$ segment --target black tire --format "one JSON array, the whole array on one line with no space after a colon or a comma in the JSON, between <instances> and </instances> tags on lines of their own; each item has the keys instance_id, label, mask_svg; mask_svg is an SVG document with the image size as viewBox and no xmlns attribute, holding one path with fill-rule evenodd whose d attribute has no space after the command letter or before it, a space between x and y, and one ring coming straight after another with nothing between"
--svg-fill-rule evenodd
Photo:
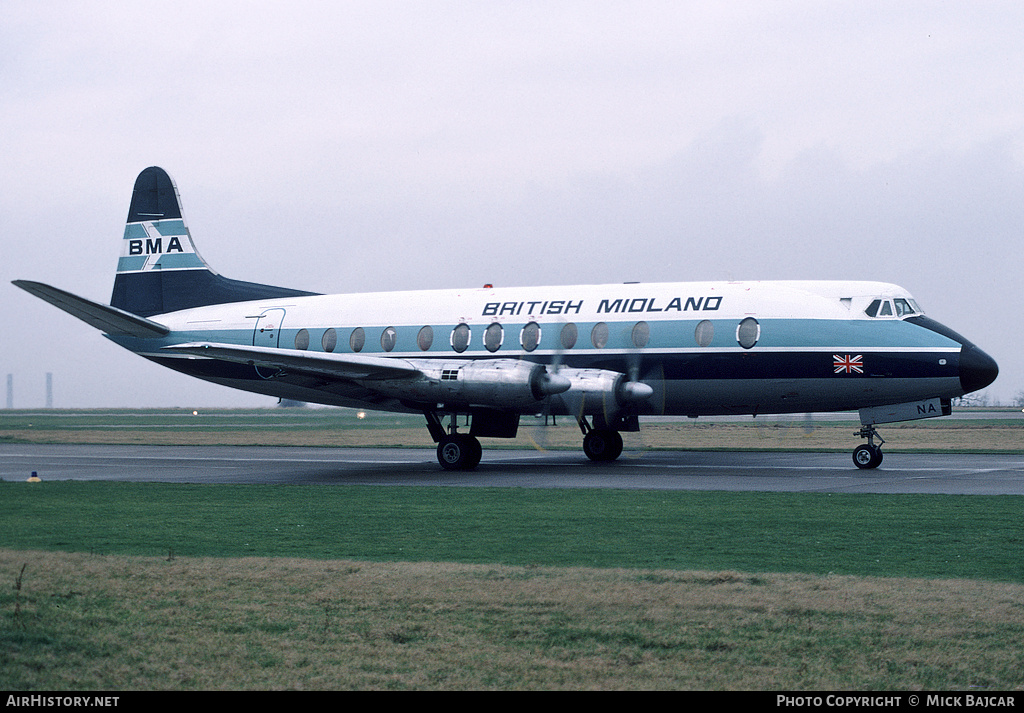
<instances>
[{"instance_id":1,"label":"black tire","mask_svg":"<svg viewBox=\"0 0 1024 713\"><path fill-rule=\"evenodd\" d=\"M588 458L596 462L610 462L615 460L621 455L623 448L623 440L618 431L607 429L596 429L589 432L584 438L583 449Z\"/></svg>"},{"instance_id":2,"label":"black tire","mask_svg":"<svg viewBox=\"0 0 1024 713\"><path fill-rule=\"evenodd\" d=\"M474 469L480 462L482 455L482 447L475 437L462 434L447 435L438 443L437 452L438 463L446 470L455 471L466 471Z\"/></svg>"},{"instance_id":3,"label":"black tire","mask_svg":"<svg viewBox=\"0 0 1024 713\"><path fill-rule=\"evenodd\" d=\"M876 468L881 464L883 457L882 451L879 447L866 444L862 444L855 449L853 453L853 461L858 468L863 469L872 469Z\"/></svg>"},{"instance_id":4,"label":"black tire","mask_svg":"<svg viewBox=\"0 0 1024 713\"><path fill-rule=\"evenodd\" d=\"M482 458L482 446L477 438L470 436L466 436L467 441L470 451L470 455L466 470L473 470L478 466Z\"/></svg>"}]
</instances>

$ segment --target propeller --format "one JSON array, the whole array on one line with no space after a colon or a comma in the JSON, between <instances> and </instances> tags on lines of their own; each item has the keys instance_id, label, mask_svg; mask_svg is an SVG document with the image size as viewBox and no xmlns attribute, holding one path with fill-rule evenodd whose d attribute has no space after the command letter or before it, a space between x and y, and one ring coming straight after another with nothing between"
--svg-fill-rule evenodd
<instances>
[{"instance_id":1,"label":"propeller","mask_svg":"<svg viewBox=\"0 0 1024 713\"><path fill-rule=\"evenodd\" d=\"M809 437L815 430L816 426L813 419L813 415L810 411L804 414L803 430L804 430L805 437Z\"/></svg>"},{"instance_id":2,"label":"propeller","mask_svg":"<svg viewBox=\"0 0 1024 713\"><path fill-rule=\"evenodd\" d=\"M532 446L543 453L549 449L549 417L551 421L551 426L557 425L552 408L552 396L566 392L571 386L571 381L559 373L566 350L575 346L577 335L575 324L570 325L563 322L555 336L557 347L552 353L550 361L546 366L546 379L557 385L560 390L547 392L538 418L543 418L543 422L534 426L532 435L528 436ZM560 388L564 384L568 385L564 388ZM538 345L540 336L538 334Z\"/></svg>"},{"instance_id":3,"label":"propeller","mask_svg":"<svg viewBox=\"0 0 1024 713\"><path fill-rule=\"evenodd\" d=\"M543 400L540 416L544 422L538 422L530 439L532 445L542 452L549 449L550 433L547 427L554 413L552 397L570 390L574 386L578 387L561 403L575 411L574 417L579 423L597 407L599 414L598 419L613 427L618 423L624 409L628 412L631 406L651 399L657 390L641 379L645 377L659 379L657 371L661 369L660 361L651 374L644 374L642 358L643 350L649 340L649 327L646 322L640 322L623 335L625 343L633 345L627 354L623 371L596 368L588 369L571 369L571 380L563 369L565 352L575 346L578 335L575 324L564 322L555 338L556 345L546 369L545 380L552 386ZM660 382L665 377L662 369Z\"/></svg>"},{"instance_id":4,"label":"propeller","mask_svg":"<svg viewBox=\"0 0 1024 713\"><path fill-rule=\"evenodd\" d=\"M635 324L628 335L624 335L633 346L626 356L626 379L619 385L617 396L622 405L638 404L650 400L655 394L655 388L641 379L655 379L657 383L664 383L664 374L662 362L658 360L652 373L645 373L643 366L643 349L647 346L650 339L650 325L646 322L642 321ZM661 407L654 410L659 413L664 412L664 389L661 389ZM640 443L642 449L646 450L642 438L643 429L641 429ZM613 415L606 414L606 422Z\"/></svg>"}]
</instances>

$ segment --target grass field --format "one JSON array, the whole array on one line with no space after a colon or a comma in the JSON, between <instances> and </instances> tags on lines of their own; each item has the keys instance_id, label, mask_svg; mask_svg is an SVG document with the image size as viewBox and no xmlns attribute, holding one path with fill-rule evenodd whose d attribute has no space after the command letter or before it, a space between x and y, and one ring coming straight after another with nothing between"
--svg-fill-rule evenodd
<instances>
[{"instance_id":1,"label":"grass field","mask_svg":"<svg viewBox=\"0 0 1024 713\"><path fill-rule=\"evenodd\" d=\"M311 486L218 486L52 481L41 484L0 481L0 687L10 690L491 689L1000 690L1024 688L1024 520L1024 499L1012 496L919 496ZM278 436L283 444L362 445L424 430L419 418L357 419L351 413L320 409L258 412L1 413L0 438L9 441L116 442L155 435L173 442ZM703 427L726 449L746 439L756 448L834 433L845 451L856 424L718 423L651 424L690 441ZM986 418L937 441L979 451L992 430L1004 451L1021 447L1020 421ZM934 424L924 433L885 432L890 445L950 427ZM575 449L579 430L563 427ZM326 434L353 442L321 444Z\"/></svg>"},{"instance_id":2,"label":"grass field","mask_svg":"<svg viewBox=\"0 0 1024 713\"><path fill-rule=\"evenodd\" d=\"M595 568L563 568L271 558L147 558L1 550L0 686L7 690L502 690L669 690L838 691L935 690L1002 691L1024 687L1022 586L976 581Z\"/></svg>"},{"instance_id":3,"label":"grass field","mask_svg":"<svg viewBox=\"0 0 1024 713\"><path fill-rule=\"evenodd\" d=\"M1024 498L1013 496L973 496L723 492L505 488L393 487L315 485L285 486L49 481L38 485L21 482L0 483L0 543L7 547L137 556L297 557L386 561L445 561L532 566L687 569L999 580L1024 584L1024 525L1019 518Z\"/></svg>"}]
</instances>

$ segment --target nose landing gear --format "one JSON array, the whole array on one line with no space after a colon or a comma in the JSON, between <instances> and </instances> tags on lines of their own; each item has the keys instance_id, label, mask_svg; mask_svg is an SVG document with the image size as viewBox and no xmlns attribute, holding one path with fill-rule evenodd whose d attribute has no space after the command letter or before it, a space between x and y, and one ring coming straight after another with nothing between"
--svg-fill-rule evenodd
<instances>
[{"instance_id":1,"label":"nose landing gear","mask_svg":"<svg viewBox=\"0 0 1024 713\"><path fill-rule=\"evenodd\" d=\"M885 442L875 429L873 424L865 425L857 432L854 435L867 439L867 443L859 445L853 452L853 461L856 466L861 469L872 469L876 468L881 464L883 457L881 446ZM875 437L880 441L877 445L874 441Z\"/></svg>"}]
</instances>

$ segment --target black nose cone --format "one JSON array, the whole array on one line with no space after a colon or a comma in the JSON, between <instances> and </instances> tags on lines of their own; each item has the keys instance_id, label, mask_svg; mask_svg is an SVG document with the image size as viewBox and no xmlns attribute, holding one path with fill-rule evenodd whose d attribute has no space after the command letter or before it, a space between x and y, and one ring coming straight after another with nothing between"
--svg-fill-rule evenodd
<instances>
[{"instance_id":1,"label":"black nose cone","mask_svg":"<svg viewBox=\"0 0 1024 713\"><path fill-rule=\"evenodd\" d=\"M972 344L968 343L963 346L960 357L960 379L962 387L965 393L977 391L986 387L994 381L998 374L998 365L988 354Z\"/></svg>"}]
</instances>

